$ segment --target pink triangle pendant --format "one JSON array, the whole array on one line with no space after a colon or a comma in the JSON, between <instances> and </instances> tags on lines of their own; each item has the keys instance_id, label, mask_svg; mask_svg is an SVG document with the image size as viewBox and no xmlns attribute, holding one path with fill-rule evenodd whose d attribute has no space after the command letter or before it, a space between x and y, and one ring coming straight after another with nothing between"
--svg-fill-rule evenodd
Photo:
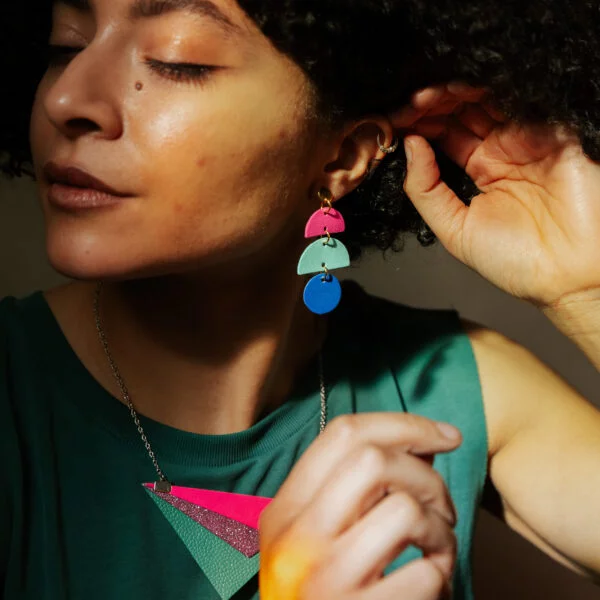
<instances>
[{"instance_id":1,"label":"pink triangle pendant","mask_svg":"<svg viewBox=\"0 0 600 600\"><path fill-rule=\"evenodd\" d=\"M259 518L264 509L272 502L271 498L223 492L176 486L171 486L171 495L184 501L203 508L243 524L254 529L258 529ZM143 484L150 490L154 490L154 484Z\"/></svg>"}]
</instances>

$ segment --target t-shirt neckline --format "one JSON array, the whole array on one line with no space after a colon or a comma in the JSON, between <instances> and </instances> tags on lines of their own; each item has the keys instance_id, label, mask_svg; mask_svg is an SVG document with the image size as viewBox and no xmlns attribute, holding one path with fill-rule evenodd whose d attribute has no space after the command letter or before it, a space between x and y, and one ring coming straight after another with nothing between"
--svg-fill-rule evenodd
<instances>
[{"instance_id":1,"label":"t-shirt neckline","mask_svg":"<svg viewBox=\"0 0 600 600\"><path fill-rule=\"evenodd\" d=\"M320 413L320 395L317 357L315 356L301 373L287 401L244 432L220 435L193 434L163 424L142 415L140 419L161 465L227 466L252 460L269 453L282 445L291 443L309 427L314 428L316 437L319 429ZM127 407L103 387L84 365L68 342L42 291L38 291L20 302L32 304L28 319L38 340L40 331L44 332L42 339L44 358L48 365L48 374L60 389L78 390L76 393L65 394L65 400L72 402L99 426L107 430L128 445L137 446L142 453L146 451ZM331 318L323 350L326 378L328 363L332 366L338 351L335 347L336 318ZM333 402L338 381L326 379L329 402ZM338 373L338 369L331 368L330 374Z\"/></svg>"}]
</instances>

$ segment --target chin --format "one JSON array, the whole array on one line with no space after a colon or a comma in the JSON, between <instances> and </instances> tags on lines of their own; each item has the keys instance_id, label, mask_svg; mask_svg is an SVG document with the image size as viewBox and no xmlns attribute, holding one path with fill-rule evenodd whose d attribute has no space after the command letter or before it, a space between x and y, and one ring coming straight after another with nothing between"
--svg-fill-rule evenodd
<instances>
[{"instance_id":1,"label":"chin","mask_svg":"<svg viewBox=\"0 0 600 600\"><path fill-rule=\"evenodd\" d=\"M206 262L210 263L210 257L194 256L180 256L174 247L166 249L158 242L157 238L147 234L116 233L112 230L102 232L92 228L86 230L80 223L66 224L53 223L48 226L46 232L46 251L49 262L53 269L65 277L80 281L124 281L162 277L170 275L196 272L206 266ZM222 256L221 252L214 255Z\"/></svg>"},{"instance_id":2,"label":"chin","mask_svg":"<svg viewBox=\"0 0 600 600\"><path fill-rule=\"evenodd\" d=\"M80 281L112 280L117 281L136 279L156 275L157 269L152 267L140 260L140 251L133 251L131 236L122 236L117 240L113 234L112 239L103 236L82 232L80 227L75 228L71 231L64 227L54 230L51 226L46 233L46 251L49 262L53 269L63 276Z\"/></svg>"},{"instance_id":3,"label":"chin","mask_svg":"<svg viewBox=\"0 0 600 600\"><path fill-rule=\"evenodd\" d=\"M125 266L123 262L99 255L91 254L84 256L75 255L70 252L64 252L54 247L48 247L47 251L49 263L56 272L68 278L80 281L119 281L132 279L143 276L138 272L132 271Z\"/></svg>"}]
</instances>

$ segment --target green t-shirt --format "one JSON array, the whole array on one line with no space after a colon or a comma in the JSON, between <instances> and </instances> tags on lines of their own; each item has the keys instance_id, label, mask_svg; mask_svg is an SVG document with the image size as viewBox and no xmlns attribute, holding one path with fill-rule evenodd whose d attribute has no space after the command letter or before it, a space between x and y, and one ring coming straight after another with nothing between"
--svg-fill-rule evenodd
<instances>
[{"instance_id":1,"label":"green t-shirt","mask_svg":"<svg viewBox=\"0 0 600 600\"><path fill-rule=\"evenodd\" d=\"M140 484L156 480L154 469L126 407L102 388L81 363L69 345L40 291L24 299L5 298L0 304L0 592L4 600L39 599L216 600L221 597L175 531ZM485 481L487 464L487 434L478 375L472 349L455 311L412 308L371 297L354 284L347 284L341 307L333 314L324 352L325 375L329 391L329 417L357 412L405 411L456 424L463 433L464 443L457 452L436 457L435 466L447 483L459 513L457 532L459 548L454 597L458 600L471 600L471 552L476 513ZM260 496L273 497L302 453L316 438L319 426L319 390L316 360L302 373L289 400L246 432L221 436L196 435L182 432L142 417L142 423L166 473L177 485ZM233 596L237 600L258 598L256 575ZM420 555L411 547L390 566L388 572ZM233 563L223 559L218 565L224 581L232 576Z\"/></svg>"}]
</instances>

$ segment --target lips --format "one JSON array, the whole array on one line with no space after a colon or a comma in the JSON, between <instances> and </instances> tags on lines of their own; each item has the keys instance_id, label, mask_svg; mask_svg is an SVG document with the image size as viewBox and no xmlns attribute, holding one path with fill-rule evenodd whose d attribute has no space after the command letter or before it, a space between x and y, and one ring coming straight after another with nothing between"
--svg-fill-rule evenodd
<instances>
[{"instance_id":1,"label":"lips","mask_svg":"<svg viewBox=\"0 0 600 600\"><path fill-rule=\"evenodd\" d=\"M88 190L92 190L117 197L126 197L130 195L115 189L104 182L79 168L74 166L62 165L52 162L48 162L45 166L43 170L45 177L50 184L55 184Z\"/></svg>"}]
</instances>

